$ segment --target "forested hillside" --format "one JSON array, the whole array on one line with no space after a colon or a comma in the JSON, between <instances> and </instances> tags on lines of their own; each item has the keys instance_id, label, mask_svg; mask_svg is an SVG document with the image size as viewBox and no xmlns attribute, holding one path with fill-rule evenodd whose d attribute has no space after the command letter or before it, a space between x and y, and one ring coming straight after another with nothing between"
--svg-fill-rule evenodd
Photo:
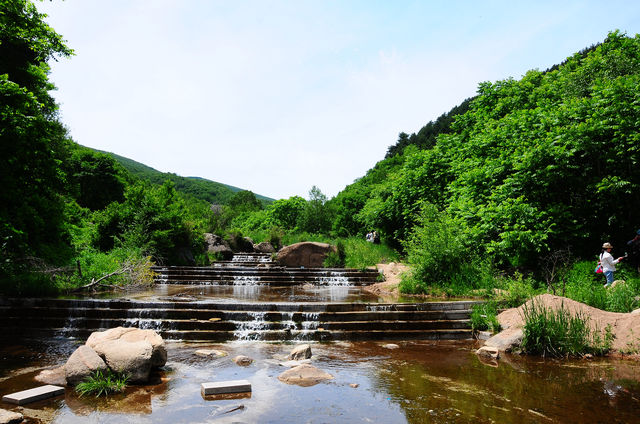
<instances>
[{"instance_id":1,"label":"forested hillside","mask_svg":"<svg viewBox=\"0 0 640 424\"><path fill-rule=\"evenodd\" d=\"M233 195L238 192L243 191L243 189L198 177L184 177L171 173L164 173L143 164L116 154L107 152L102 152L112 157L134 176L141 179L149 181L156 184L162 184L168 180L172 182L177 190L201 200L214 204L226 204ZM267 204L275 199L256 194L256 197Z\"/></svg>"},{"instance_id":2,"label":"forested hillside","mask_svg":"<svg viewBox=\"0 0 640 424\"><path fill-rule=\"evenodd\" d=\"M604 240L622 247L640 226L640 38L613 32L603 42L575 54L561 64L544 71L531 70L521 78L479 83L477 94L413 134L402 133L383 160L330 200L315 186L310 189L308 201L298 196L273 201L246 191L197 178L161 173L135 161L86 148L71 140L57 114L57 106L49 93L54 87L48 79L49 59L65 60L74 53L28 0L0 0L0 180L0 281L4 292L24 293L73 288L118 269L127 269L129 278L147 277L150 264L209 264L203 234L213 231L231 241L250 235L255 242L270 241L276 246L297 240L324 240L346 245L348 255L337 258L332 265L368 266L383 257L398 257L384 245L394 247L415 269L403 290L425 293L424 285L490 287L482 282L505 273L536 273L545 257L555 252L569 252L573 257L593 260ZM363 235L375 229L381 236L380 255L365 257L371 250Z\"/></svg>"},{"instance_id":3,"label":"forested hillside","mask_svg":"<svg viewBox=\"0 0 640 424\"><path fill-rule=\"evenodd\" d=\"M562 65L545 72L531 70L522 78L480 83L477 96L469 103L469 110L456 116L450 131L438 135L434 145L404 147L403 152L381 161L361 179L349 186L334 199L339 215L333 226L338 232L351 233L367 228L378 228L386 238L405 248L415 261L432 264L441 261L467 262L487 258L503 266L536 266L540 257L556 249L569 249L578 256L595 255L604 239L620 244L639 227L640 189L639 143L640 113L640 38L612 32L602 44L571 56Z\"/></svg>"}]
</instances>

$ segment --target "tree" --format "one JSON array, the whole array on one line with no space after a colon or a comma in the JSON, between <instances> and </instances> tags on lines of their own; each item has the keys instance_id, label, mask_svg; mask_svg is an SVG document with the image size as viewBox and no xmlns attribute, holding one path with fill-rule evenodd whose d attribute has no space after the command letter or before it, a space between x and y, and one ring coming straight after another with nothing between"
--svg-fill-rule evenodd
<instances>
[{"instance_id":1,"label":"tree","mask_svg":"<svg viewBox=\"0 0 640 424\"><path fill-rule=\"evenodd\" d=\"M62 222L63 218L63 204L62 197L64 176L58 168L64 154L63 143L66 137L66 132L56 118L57 107L49 93L54 87L48 80L49 68L47 60L71 55L72 51L64 43L60 35L44 22L45 15L38 13L34 5L26 0L0 0L0 186L0 240L15 261L26 255L36 255L53 260L62 252L65 239Z\"/></svg>"}]
</instances>

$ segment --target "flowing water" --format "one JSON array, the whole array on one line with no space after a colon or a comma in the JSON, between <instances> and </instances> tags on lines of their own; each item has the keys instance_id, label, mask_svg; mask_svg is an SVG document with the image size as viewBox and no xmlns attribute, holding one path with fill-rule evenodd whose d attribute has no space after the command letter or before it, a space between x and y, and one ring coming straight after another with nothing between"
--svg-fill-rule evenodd
<instances>
[{"instance_id":1,"label":"flowing water","mask_svg":"<svg viewBox=\"0 0 640 424\"><path fill-rule=\"evenodd\" d=\"M482 363L472 351L477 347L473 342L397 342L397 349L385 342L312 343L313 365L333 375L335 379L309 387L298 387L280 382L277 378L286 368L279 365L294 345L290 344L239 341L213 345L168 343L169 361L152 385L129 388L126 395L116 395L107 399L81 398L68 389L65 396L20 407L4 403L1 408L21 411L28 418L27 423L373 423L635 423L640 421L640 363L622 360L581 360L561 361L509 356L496 363ZM0 345L0 393L5 394L34 386L33 377L40 369L62 363L76 347L77 343L64 338L41 340L4 340ZM252 393L205 399L199 394L202 382L247 379L252 383ZM195 350L209 347L227 351L230 355L217 359L206 359L194 355ZM239 367L230 359L239 354L250 356L255 361L248 367Z\"/></svg>"}]
</instances>

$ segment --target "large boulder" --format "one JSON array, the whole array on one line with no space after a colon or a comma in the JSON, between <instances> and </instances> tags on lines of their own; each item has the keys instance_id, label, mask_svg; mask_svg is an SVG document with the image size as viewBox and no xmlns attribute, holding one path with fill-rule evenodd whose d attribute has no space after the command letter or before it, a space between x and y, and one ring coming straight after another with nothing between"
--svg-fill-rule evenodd
<instances>
[{"instance_id":1,"label":"large boulder","mask_svg":"<svg viewBox=\"0 0 640 424\"><path fill-rule=\"evenodd\" d=\"M221 237L217 235L210 233L205 233L204 235L205 241L207 245L207 251L210 253L217 254L221 255L224 260L231 260L233 256L233 252L231 248L227 242Z\"/></svg>"},{"instance_id":2,"label":"large boulder","mask_svg":"<svg viewBox=\"0 0 640 424\"><path fill-rule=\"evenodd\" d=\"M81 345L69 358L64 367L66 381L68 385L74 386L81 382L98 370L105 371L107 368L105 361L90 347L86 345Z\"/></svg>"},{"instance_id":3,"label":"large boulder","mask_svg":"<svg viewBox=\"0 0 640 424\"><path fill-rule=\"evenodd\" d=\"M282 265L288 267L300 267L311 268L322 267L327 255L331 252L337 253L337 248L327 243L311 242L302 242L283 247L277 254L277 261Z\"/></svg>"},{"instance_id":4,"label":"large boulder","mask_svg":"<svg viewBox=\"0 0 640 424\"><path fill-rule=\"evenodd\" d=\"M120 373L128 374L130 383L144 383L148 381L152 365L151 361L153 349L151 343L143 340L137 341L128 341L120 339L105 341L97 344L94 348L97 354L103 357L108 367L113 371Z\"/></svg>"},{"instance_id":5,"label":"large boulder","mask_svg":"<svg viewBox=\"0 0 640 424\"><path fill-rule=\"evenodd\" d=\"M291 368L279 375L278 379L284 383L306 387L312 386L326 380L329 380L335 378L333 376L311 365L305 364Z\"/></svg>"},{"instance_id":6,"label":"large boulder","mask_svg":"<svg viewBox=\"0 0 640 424\"><path fill-rule=\"evenodd\" d=\"M128 328L121 327L117 327L101 332L95 332L91 334L87 340L86 345L97 351L96 347L101 344L107 341L115 341L120 340L132 343L143 341L147 342L152 346L151 367L161 367L165 365L167 360L167 353L164 341L161 336L152 330L144 330L132 327Z\"/></svg>"}]
</instances>

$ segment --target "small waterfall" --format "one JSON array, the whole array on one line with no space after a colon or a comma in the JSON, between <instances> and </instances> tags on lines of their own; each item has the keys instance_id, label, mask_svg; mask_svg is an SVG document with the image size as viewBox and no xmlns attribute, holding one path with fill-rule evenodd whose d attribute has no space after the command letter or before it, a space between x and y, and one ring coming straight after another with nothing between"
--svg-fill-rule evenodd
<instances>
[{"instance_id":1,"label":"small waterfall","mask_svg":"<svg viewBox=\"0 0 640 424\"><path fill-rule=\"evenodd\" d=\"M329 272L328 275L320 277L315 277L315 280L318 285L337 286L350 286L349 278L343 274L345 272Z\"/></svg>"},{"instance_id":2,"label":"small waterfall","mask_svg":"<svg viewBox=\"0 0 640 424\"><path fill-rule=\"evenodd\" d=\"M299 324L301 328L295 331L295 335L293 340L298 341L302 341L309 340L318 329L319 327L319 313L315 312L302 312L302 320Z\"/></svg>"},{"instance_id":3,"label":"small waterfall","mask_svg":"<svg viewBox=\"0 0 640 424\"><path fill-rule=\"evenodd\" d=\"M265 320L266 312L246 312L253 319L245 321L235 321L236 329L234 332L235 339L242 341L261 340L262 336L259 332L266 329L268 324Z\"/></svg>"},{"instance_id":4,"label":"small waterfall","mask_svg":"<svg viewBox=\"0 0 640 424\"><path fill-rule=\"evenodd\" d=\"M391 311L395 310L395 305L367 305L366 308L367 311L376 312L382 312Z\"/></svg>"},{"instance_id":5,"label":"small waterfall","mask_svg":"<svg viewBox=\"0 0 640 424\"><path fill-rule=\"evenodd\" d=\"M297 326L295 321L293 320L294 314L294 312L281 312L282 316L280 324L281 324L283 330L291 332L296 330Z\"/></svg>"},{"instance_id":6,"label":"small waterfall","mask_svg":"<svg viewBox=\"0 0 640 424\"><path fill-rule=\"evenodd\" d=\"M134 327L140 329L148 329L157 331L161 331L163 327L163 321L160 319L151 319L131 318L127 318L124 323L124 327Z\"/></svg>"},{"instance_id":7,"label":"small waterfall","mask_svg":"<svg viewBox=\"0 0 640 424\"><path fill-rule=\"evenodd\" d=\"M260 278L259 276L234 276L233 291L233 295L237 298L248 299L252 299L256 298L261 289Z\"/></svg>"}]
</instances>

